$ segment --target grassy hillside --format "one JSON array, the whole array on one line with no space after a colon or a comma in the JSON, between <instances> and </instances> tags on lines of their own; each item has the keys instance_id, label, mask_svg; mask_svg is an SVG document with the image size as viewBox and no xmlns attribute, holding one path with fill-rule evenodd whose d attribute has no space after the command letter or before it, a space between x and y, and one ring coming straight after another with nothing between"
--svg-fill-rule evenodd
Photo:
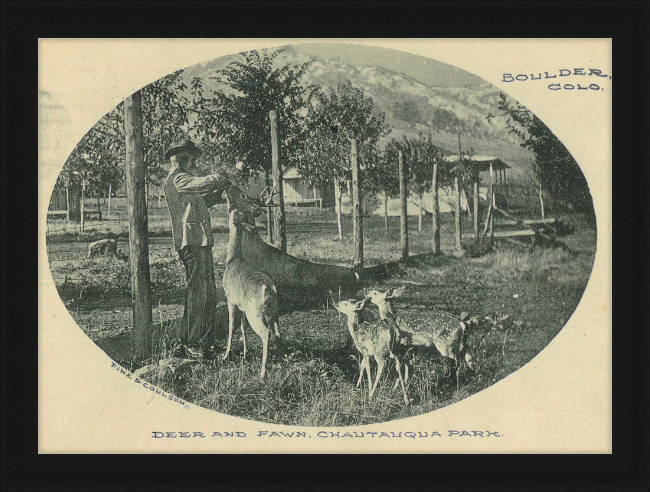
<instances>
[{"instance_id":1,"label":"grassy hillside","mask_svg":"<svg viewBox=\"0 0 650 492\"><path fill-rule=\"evenodd\" d=\"M521 148L517 138L508 133L504 120L497 118L487 122L487 113L497 113L499 90L476 77L446 64L392 50L356 46L349 49L319 48L314 45L300 45L289 48L274 60L278 66L299 64L311 60L315 60L304 78L304 84L316 84L326 89L335 87L348 79L373 98L376 112L384 112L393 131L388 138L431 133L435 143L449 152L458 152L458 132L460 132L463 151L472 149L475 154L497 156L513 167L511 178L515 181L526 181L533 158L531 153ZM201 77L209 90L220 88L210 77L233 61L241 59L240 55L232 55L189 67L183 76L189 81L194 77ZM374 61L388 66L370 65ZM395 71L402 69L409 74Z\"/></svg>"}]
</instances>

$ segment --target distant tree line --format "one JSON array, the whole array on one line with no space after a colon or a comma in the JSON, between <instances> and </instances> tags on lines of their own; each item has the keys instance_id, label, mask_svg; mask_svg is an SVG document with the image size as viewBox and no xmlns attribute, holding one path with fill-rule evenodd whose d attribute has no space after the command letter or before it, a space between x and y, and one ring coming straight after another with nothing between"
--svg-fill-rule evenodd
<instances>
[{"instance_id":1,"label":"distant tree line","mask_svg":"<svg viewBox=\"0 0 650 492\"><path fill-rule=\"evenodd\" d=\"M164 77L142 89L145 164L147 168L147 183L161 185L167 172L163 155L169 144L182 136L190 136L204 152L199 163L205 172L219 171L242 183L252 176L263 176L268 182L271 165L271 148L269 112L274 109L278 114L282 165L295 166L312 186L331 186L335 188L340 232L342 187L350 178L350 140L357 139L361 166L361 186L364 194L383 194L385 212L388 198L398 193L397 155L401 150L410 170L410 189L421 205L423 195L431 188L433 164L438 163L438 186L450 186L456 172L466 188L472 181L464 158L452 167L445 162L443 150L434 145L430 137L392 138L381 149L378 143L391 133L385 114L375 108L371 97L348 81L328 90L316 85L308 85L303 81L312 61L297 65L278 65L274 62L284 49L271 52L250 51L242 54L243 60L233 62L210 77L220 84L217 89L208 90L201 78L194 78L186 85L182 70ZM592 204L584 176L567 150L538 118L520 105L508 103L503 93L499 106L511 131L522 139L522 145L536 154L536 173L543 186L555 197L569 199L580 208ZM85 183L87 196L106 196L109 190L119 190L124 178L125 142L122 102L98 122L81 140L65 163L60 180L64 184ZM412 112L414 107L401 101L394 110ZM451 124L450 116L441 112L441 116Z\"/></svg>"},{"instance_id":2,"label":"distant tree line","mask_svg":"<svg viewBox=\"0 0 650 492\"><path fill-rule=\"evenodd\" d=\"M488 114L488 120L497 117L505 117L510 133L514 134L520 138L522 147L532 151L535 156L534 174L540 186L550 193L553 198L565 202L577 210L594 215L593 202L585 176L576 161L563 144L539 118L518 102L509 101L502 91L500 94L499 109L502 113L498 115Z\"/></svg>"}]
</instances>

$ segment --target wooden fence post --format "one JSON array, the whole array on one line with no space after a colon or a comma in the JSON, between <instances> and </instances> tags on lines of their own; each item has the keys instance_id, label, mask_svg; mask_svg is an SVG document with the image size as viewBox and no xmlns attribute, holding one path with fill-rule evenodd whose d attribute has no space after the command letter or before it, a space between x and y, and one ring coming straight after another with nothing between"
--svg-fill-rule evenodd
<instances>
[{"instance_id":1,"label":"wooden fence post","mask_svg":"<svg viewBox=\"0 0 650 492\"><path fill-rule=\"evenodd\" d=\"M473 203L474 213L473 217L475 238L478 240L479 232L478 220L479 204L479 173L478 169L473 172L473 182Z\"/></svg>"},{"instance_id":2,"label":"wooden fence post","mask_svg":"<svg viewBox=\"0 0 650 492\"><path fill-rule=\"evenodd\" d=\"M69 191L69 187L66 183L65 191L66 193L66 221L69 222L70 220L70 200Z\"/></svg>"},{"instance_id":3,"label":"wooden fence post","mask_svg":"<svg viewBox=\"0 0 650 492\"><path fill-rule=\"evenodd\" d=\"M433 222L433 253L437 255L441 253L440 236L440 220L439 197L439 189L438 184L439 170L438 163L436 160L433 165L432 182L432 194L433 206L432 210Z\"/></svg>"},{"instance_id":4,"label":"wooden fence post","mask_svg":"<svg viewBox=\"0 0 650 492\"><path fill-rule=\"evenodd\" d=\"M352 185L353 222L354 252L354 259L353 265L356 270L363 268L363 219L361 214L360 205L361 199L359 177L358 144L356 139L351 139L351 163Z\"/></svg>"},{"instance_id":5,"label":"wooden fence post","mask_svg":"<svg viewBox=\"0 0 650 492\"><path fill-rule=\"evenodd\" d=\"M462 250L462 246L461 242L462 238L461 229L461 197L460 190L459 177L455 176L454 180L455 192L455 232L456 246L460 252Z\"/></svg>"},{"instance_id":6,"label":"wooden fence post","mask_svg":"<svg viewBox=\"0 0 650 492\"><path fill-rule=\"evenodd\" d=\"M423 213L422 208L423 196L423 192L418 195L418 232L420 233L422 230L422 217ZM417 166L421 166L421 154L420 145L418 142L418 146L416 149ZM421 139L421 133L420 136Z\"/></svg>"},{"instance_id":7,"label":"wooden fence post","mask_svg":"<svg viewBox=\"0 0 650 492\"><path fill-rule=\"evenodd\" d=\"M341 240L343 239L342 230L342 196L341 183L339 178L336 178L334 183L335 191L335 206L337 218L338 239Z\"/></svg>"},{"instance_id":8,"label":"wooden fence post","mask_svg":"<svg viewBox=\"0 0 650 492\"><path fill-rule=\"evenodd\" d=\"M267 218L267 241L269 244L273 244L274 233L273 228L273 213L271 208L267 208L266 211L267 215L266 220ZM269 189L271 189L271 181L270 176L268 171L265 172L266 186Z\"/></svg>"},{"instance_id":9,"label":"wooden fence post","mask_svg":"<svg viewBox=\"0 0 650 492\"><path fill-rule=\"evenodd\" d=\"M388 222L388 192L384 190L384 217L385 233L387 236L389 231Z\"/></svg>"},{"instance_id":10,"label":"wooden fence post","mask_svg":"<svg viewBox=\"0 0 650 492\"><path fill-rule=\"evenodd\" d=\"M81 232L85 232L85 176L82 180L81 198L80 205L80 218L81 222L80 226L81 228Z\"/></svg>"},{"instance_id":11,"label":"wooden fence post","mask_svg":"<svg viewBox=\"0 0 650 492\"><path fill-rule=\"evenodd\" d=\"M495 206L495 201L493 185L494 178L493 165L490 161L490 174L489 195L490 203L492 208L496 207ZM489 221L489 233L491 238L495 237L494 236L493 224L494 222L494 214L492 214Z\"/></svg>"},{"instance_id":12,"label":"wooden fence post","mask_svg":"<svg viewBox=\"0 0 650 492\"><path fill-rule=\"evenodd\" d=\"M401 220L400 235L402 255L402 260L404 261L408 260L409 255L408 238L408 212L407 208L408 188L407 179L408 169L406 169L403 156L403 152L399 150L399 173L400 191L401 213Z\"/></svg>"},{"instance_id":13,"label":"wooden fence post","mask_svg":"<svg viewBox=\"0 0 650 492\"><path fill-rule=\"evenodd\" d=\"M145 183L144 144L141 101L141 94L139 90L131 96L126 98L124 102L126 143L126 174L129 220L130 224L129 235L130 261L132 284L132 300L135 335L134 342L135 356L139 358L145 358L150 356L152 347L151 332L152 314L148 238L148 226L147 203L145 192Z\"/></svg>"},{"instance_id":14,"label":"wooden fence post","mask_svg":"<svg viewBox=\"0 0 650 492\"><path fill-rule=\"evenodd\" d=\"M274 246L285 253L287 249L286 228L283 192L283 177L282 168L280 162L280 153L277 122L277 115L276 111L270 111L271 138L272 152L272 173L273 189L277 194L277 198L274 202L278 205L274 210Z\"/></svg>"}]
</instances>

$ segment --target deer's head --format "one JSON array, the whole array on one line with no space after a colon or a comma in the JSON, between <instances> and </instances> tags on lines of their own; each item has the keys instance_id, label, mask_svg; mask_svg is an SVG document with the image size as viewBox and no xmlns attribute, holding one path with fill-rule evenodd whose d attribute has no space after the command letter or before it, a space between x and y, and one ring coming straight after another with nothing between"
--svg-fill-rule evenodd
<instances>
[{"instance_id":1,"label":"deer's head","mask_svg":"<svg viewBox=\"0 0 650 492\"><path fill-rule=\"evenodd\" d=\"M238 211L237 217L238 223L246 223L251 225L255 225L254 217L260 216L263 213L262 208L277 206L271 203L276 194L275 188L267 193L268 187L263 190L259 199L252 198L233 185L229 185L225 190L223 194L227 201L229 216L229 223L231 218L231 212Z\"/></svg>"},{"instance_id":2,"label":"deer's head","mask_svg":"<svg viewBox=\"0 0 650 492\"><path fill-rule=\"evenodd\" d=\"M393 300L401 295L405 289L405 286L397 288L392 288L385 291L373 290L368 291L366 295L374 304L379 305L389 301Z\"/></svg>"},{"instance_id":3,"label":"deer's head","mask_svg":"<svg viewBox=\"0 0 650 492\"><path fill-rule=\"evenodd\" d=\"M388 314L392 314L391 301L400 296L405 289L405 286L397 288L392 288L385 291L373 290L368 291L366 295L371 301L371 302L379 307L381 313Z\"/></svg>"},{"instance_id":4,"label":"deer's head","mask_svg":"<svg viewBox=\"0 0 650 492\"><path fill-rule=\"evenodd\" d=\"M249 215L237 209L234 209L229 212L229 227L235 227L241 224L248 224Z\"/></svg>"},{"instance_id":5,"label":"deer's head","mask_svg":"<svg viewBox=\"0 0 650 492\"><path fill-rule=\"evenodd\" d=\"M371 298L367 297L359 301L353 299L343 300L337 303L334 298L332 293L330 290L330 295L334 306L337 311L350 317L357 316L364 308L367 303Z\"/></svg>"}]
</instances>

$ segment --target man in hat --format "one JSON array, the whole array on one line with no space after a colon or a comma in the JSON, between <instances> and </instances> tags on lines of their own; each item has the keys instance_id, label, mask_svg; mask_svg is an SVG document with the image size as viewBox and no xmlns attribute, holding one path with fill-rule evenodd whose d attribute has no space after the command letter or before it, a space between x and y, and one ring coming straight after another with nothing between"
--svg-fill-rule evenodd
<instances>
[{"instance_id":1,"label":"man in hat","mask_svg":"<svg viewBox=\"0 0 650 492\"><path fill-rule=\"evenodd\" d=\"M189 138L183 138L171 144L165 154L165 158L170 161L170 170L164 185L164 189L171 220L174 245L185 267L187 286L183 325L178 336L191 355L201 356L203 352L202 348L212 340L214 335L216 318L217 294L213 264L212 249L214 242L208 208L216 204L225 188L232 183L220 174L210 174L204 177L198 176L194 160L202 153Z\"/></svg>"}]
</instances>

